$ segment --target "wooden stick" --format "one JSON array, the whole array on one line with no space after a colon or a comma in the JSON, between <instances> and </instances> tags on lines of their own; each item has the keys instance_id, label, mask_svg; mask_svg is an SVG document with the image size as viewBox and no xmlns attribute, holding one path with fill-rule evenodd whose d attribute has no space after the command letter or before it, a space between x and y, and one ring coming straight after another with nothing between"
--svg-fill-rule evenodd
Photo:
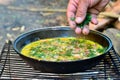
<instances>
[{"instance_id":1,"label":"wooden stick","mask_svg":"<svg viewBox=\"0 0 120 80\"><path fill-rule=\"evenodd\" d=\"M119 18L120 16L120 15L112 12L102 12L98 15L100 16L113 18Z\"/></svg>"},{"instance_id":2,"label":"wooden stick","mask_svg":"<svg viewBox=\"0 0 120 80\"><path fill-rule=\"evenodd\" d=\"M41 8L43 9L39 8L40 9L34 8L23 8L17 7L9 6L6 8L13 10L25 11L28 10L26 11L39 12L66 12L66 9L51 9Z\"/></svg>"},{"instance_id":3,"label":"wooden stick","mask_svg":"<svg viewBox=\"0 0 120 80\"><path fill-rule=\"evenodd\" d=\"M23 8L17 7L9 6L6 8L14 10L25 11L25 10L35 12L66 12L66 9L46 9L42 8L44 9L31 8ZM101 12L99 15L100 18L101 16L104 17L116 18L120 17L120 15L117 14L112 12Z\"/></svg>"}]
</instances>

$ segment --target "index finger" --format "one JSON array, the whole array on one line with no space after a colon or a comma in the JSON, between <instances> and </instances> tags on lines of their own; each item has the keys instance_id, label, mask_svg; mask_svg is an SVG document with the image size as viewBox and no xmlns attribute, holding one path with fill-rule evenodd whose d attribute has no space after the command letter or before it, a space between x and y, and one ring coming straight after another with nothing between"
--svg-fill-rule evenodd
<instances>
[{"instance_id":1,"label":"index finger","mask_svg":"<svg viewBox=\"0 0 120 80\"><path fill-rule=\"evenodd\" d=\"M76 24L74 20L71 20L71 18L75 18L77 8L78 2L80 0L69 0L68 6L67 9L67 19L71 28L75 28L76 26Z\"/></svg>"}]
</instances>

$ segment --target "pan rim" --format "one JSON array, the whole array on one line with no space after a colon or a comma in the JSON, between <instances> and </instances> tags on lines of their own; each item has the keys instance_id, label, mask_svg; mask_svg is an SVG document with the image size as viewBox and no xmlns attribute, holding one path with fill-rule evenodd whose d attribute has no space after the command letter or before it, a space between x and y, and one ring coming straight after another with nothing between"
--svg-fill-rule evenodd
<instances>
[{"instance_id":1,"label":"pan rim","mask_svg":"<svg viewBox=\"0 0 120 80\"><path fill-rule=\"evenodd\" d=\"M58 61L53 61L41 60L35 59L24 55L20 53L20 52L17 48L16 46L18 41L24 37L38 31L47 30L73 30L68 27L70 26L63 26L65 27L60 26L56 26L54 27L49 27L41 28L29 31L24 33L20 35L14 40L13 44L12 44L15 51L20 55L25 57L36 61L43 62L56 63L70 63L83 61L91 59L96 58L100 56L108 53L111 49L113 47L112 42L109 37L105 35L98 31L90 30L90 32L94 33L103 37L107 40L109 45L104 53L94 57L80 60L78 59L79 60L65 61L60 61L56 62Z\"/></svg>"}]
</instances>

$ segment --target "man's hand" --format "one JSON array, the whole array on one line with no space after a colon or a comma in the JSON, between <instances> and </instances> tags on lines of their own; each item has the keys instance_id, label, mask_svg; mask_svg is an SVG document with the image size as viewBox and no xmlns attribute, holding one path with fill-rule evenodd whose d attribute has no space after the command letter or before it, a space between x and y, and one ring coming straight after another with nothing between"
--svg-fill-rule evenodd
<instances>
[{"instance_id":1,"label":"man's hand","mask_svg":"<svg viewBox=\"0 0 120 80\"><path fill-rule=\"evenodd\" d=\"M86 16L86 15L88 11L91 15L92 16L91 23L96 24L98 23L97 19L97 15L102 11L109 1L110 0L69 0L67 11L67 17L70 27L75 30L76 33L78 34L82 33L86 35L89 33L89 29L88 25L85 25L83 29L82 29L75 25L78 24L79 24L83 22ZM75 18L75 20L72 20L70 19Z\"/></svg>"}]
</instances>

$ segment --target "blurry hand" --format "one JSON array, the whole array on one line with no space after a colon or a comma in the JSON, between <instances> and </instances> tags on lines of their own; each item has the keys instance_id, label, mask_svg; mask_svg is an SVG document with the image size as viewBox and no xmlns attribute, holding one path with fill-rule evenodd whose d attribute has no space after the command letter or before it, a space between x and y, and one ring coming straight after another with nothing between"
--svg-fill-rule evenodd
<instances>
[{"instance_id":1,"label":"blurry hand","mask_svg":"<svg viewBox=\"0 0 120 80\"><path fill-rule=\"evenodd\" d=\"M85 25L83 29L80 28L75 25L78 24L79 24L83 22L86 16L86 14L88 11L91 15L92 16L91 23L96 24L98 23L97 19L97 15L102 11L109 1L110 0L69 0L67 11L67 17L70 27L75 30L76 33L79 34L84 33L82 34L87 35L89 33L89 29L88 25ZM71 18L75 18L74 22L72 19L71 21Z\"/></svg>"}]
</instances>

